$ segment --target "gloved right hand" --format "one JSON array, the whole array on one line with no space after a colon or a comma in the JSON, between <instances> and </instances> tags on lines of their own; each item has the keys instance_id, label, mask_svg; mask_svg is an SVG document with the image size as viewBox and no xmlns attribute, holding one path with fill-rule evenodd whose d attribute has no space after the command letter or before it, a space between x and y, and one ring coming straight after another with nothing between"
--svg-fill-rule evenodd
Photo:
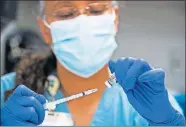
<instances>
[{"instance_id":1,"label":"gloved right hand","mask_svg":"<svg viewBox=\"0 0 186 127\"><path fill-rule=\"evenodd\" d=\"M43 106L46 102L45 98L43 96L36 93L29 89L25 86L23 85L21 85L17 87L13 93L8 99L2 107L1 112L1 124L4 126L35 126L40 124L43 122L45 114L45 110L44 110Z\"/></svg>"},{"instance_id":2,"label":"gloved right hand","mask_svg":"<svg viewBox=\"0 0 186 127\"><path fill-rule=\"evenodd\" d=\"M157 126L155 125L170 126L185 125L184 120L185 122L183 115L181 114L175 109L173 107L169 100L168 93L166 89L164 81L165 79L165 74L163 70L161 69L156 69L150 66L148 63L141 59L129 58L122 59L124 58L117 60L117 62L113 61L109 61L109 66L112 73L114 72L116 77L116 79L121 86L125 92L130 103L139 114L148 121L150 125L152 125Z\"/></svg>"}]
</instances>

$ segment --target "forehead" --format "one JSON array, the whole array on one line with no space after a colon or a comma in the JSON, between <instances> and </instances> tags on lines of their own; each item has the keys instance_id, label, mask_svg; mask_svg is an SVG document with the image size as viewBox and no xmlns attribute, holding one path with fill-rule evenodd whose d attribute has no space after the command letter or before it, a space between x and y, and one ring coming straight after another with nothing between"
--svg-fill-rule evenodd
<instances>
[{"instance_id":1,"label":"forehead","mask_svg":"<svg viewBox=\"0 0 186 127\"><path fill-rule=\"evenodd\" d=\"M81 0L77 1L73 0L67 0L69 1L65 0L64 1L62 0L58 1L60 0L56 1L46 1L45 7L47 11L48 10L49 11L55 8L57 8L67 6L73 6L78 8L82 8L91 3L104 2L110 2L113 0L106 0L102 1L98 0L93 0L79 1Z\"/></svg>"}]
</instances>

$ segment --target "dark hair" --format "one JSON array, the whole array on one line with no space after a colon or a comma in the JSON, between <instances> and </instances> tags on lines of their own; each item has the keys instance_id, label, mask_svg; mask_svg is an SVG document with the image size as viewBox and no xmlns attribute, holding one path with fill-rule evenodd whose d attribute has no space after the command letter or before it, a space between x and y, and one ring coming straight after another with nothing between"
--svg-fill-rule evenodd
<instances>
[{"instance_id":1,"label":"dark hair","mask_svg":"<svg viewBox=\"0 0 186 127\"><path fill-rule=\"evenodd\" d=\"M14 88L10 90L5 92L5 98L3 99L7 100L7 99L12 92L16 89L17 86L22 84L26 86L37 93L42 94L44 93L45 85L44 87L46 80L47 82L47 76L56 69L56 59L52 52L50 47L44 44L45 43L40 41L42 40L37 41L39 42L35 43L35 44L40 46L39 47L31 50L26 51L28 52L23 52L22 56L21 56L20 60L16 66L15 69L16 74L15 79L15 86ZM29 49L30 43L29 45L25 50ZM40 44L38 43L43 43L43 45L39 45ZM23 43L27 44L24 42L23 42ZM33 48L33 45L32 46Z\"/></svg>"}]
</instances>

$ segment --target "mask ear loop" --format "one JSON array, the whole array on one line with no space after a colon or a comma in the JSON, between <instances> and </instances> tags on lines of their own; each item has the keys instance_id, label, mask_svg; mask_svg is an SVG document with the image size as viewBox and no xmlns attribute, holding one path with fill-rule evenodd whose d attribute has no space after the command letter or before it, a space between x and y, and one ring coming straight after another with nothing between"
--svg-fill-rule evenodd
<instances>
[{"instance_id":1,"label":"mask ear loop","mask_svg":"<svg viewBox=\"0 0 186 127\"><path fill-rule=\"evenodd\" d=\"M113 20L115 20L116 16L114 9L112 9Z\"/></svg>"},{"instance_id":2,"label":"mask ear loop","mask_svg":"<svg viewBox=\"0 0 186 127\"><path fill-rule=\"evenodd\" d=\"M43 16L43 21L42 19L43 22L46 26L47 27L50 29L51 29L51 27L46 20L46 18L47 17ZM50 46L52 50L52 52L54 48L52 47L54 46L53 43L53 41L50 45Z\"/></svg>"},{"instance_id":3,"label":"mask ear loop","mask_svg":"<svg viewBox=\"0 0 186 127\"><path fill-rule=\"evenodd\" d=\"M113 22L115 22L116 14L114 9L113 7L112 12L111 14L113 19L112 18ZM116 30L114 33L114 36L116 36Z\"/></svg>"},{"instance_id":4,"label":"mask ear loop","mask_svg":"<svg viewBox=\"0 0 186 127\"><path fill-rule=\"evenodd\" d=\"M43 20L42 20L47 27L50 28L50 25L47 23L45 15L43 16Z\"/></svg>"},{"instance_id":5,"label":"mask ear loop","mask_svg":"<svg viewBox=\"0 0 186 127\"><path fill-rule=\"evenodd\" d=\"M115 20L116 16L116 14L114 10L116 8L118 8L118 4L117 1L113 0L112 0L112 4L113 8L112 6L112 12L114 20Z\"/></svg>"}]
</instances>

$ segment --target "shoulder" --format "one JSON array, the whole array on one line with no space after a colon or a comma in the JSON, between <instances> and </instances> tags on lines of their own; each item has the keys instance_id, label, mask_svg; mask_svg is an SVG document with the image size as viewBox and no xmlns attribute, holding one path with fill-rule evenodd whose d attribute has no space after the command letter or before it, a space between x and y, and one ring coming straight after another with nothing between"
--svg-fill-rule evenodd
<instances>
[{"instance_id":1,"label":"shoulder","mask_svg":"<svg viewBox=\"0 0 186 127\"><path fill-rule=\"evenodd\" d=\"M1 76L1 80L6 78L15 77L16 73L14 72L12 72Z\"/></svg>"},{"instance_id":2,"label":"shoulder","mask_svg":"<svg viewBox=\"0 0 186 127\"><path fill-rule=\"evenodd\" d=\"M2 76L1 77L1 105L4 101L4 92L13 88L14 88L15 84L14 81L16 73L14 72L6 74Z\"/></svg>"},{"instance_id":3,"label":"shoulder","mask_svg":"<svg viewBox=\"0 0 186 127\"><path fill-rule=\"evenodd\" d=\"M13 86L12 87L14 86L14 81L16 73L14 72L11 73L6 74L2 76L1 77L1 87L3 87L9 89L9 87Z\"/></svg>"}]
</instances>

